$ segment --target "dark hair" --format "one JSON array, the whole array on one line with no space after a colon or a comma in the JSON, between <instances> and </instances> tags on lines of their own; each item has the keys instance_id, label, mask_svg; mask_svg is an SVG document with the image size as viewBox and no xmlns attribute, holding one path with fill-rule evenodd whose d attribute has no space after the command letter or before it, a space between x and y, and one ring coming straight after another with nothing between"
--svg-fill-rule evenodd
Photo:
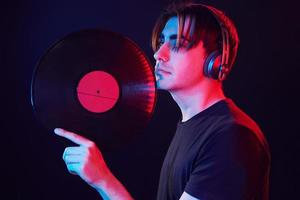
<instances>
[{"instance_id":1,"label":"dark hair","mask_svg":"<svg viewBox=\"0 0 300 200\"><path fill-rule=\"evenodd\" d=\"M179 38L181 37L184 27L186 21L189 17L190 21L187 28L189 34L190 42L186 49L190 49L196 46L199 42L201 40L206 51L207 55L208 55L214 51L218 50L222 53L222 33L220 25L220 21L222 23L228 32L229 36L229 42L230 50L229 59L228 64L230 68L232 66L236 58L239 40L236 28L233 22L221 11L213 7L201 4L185 3L171 3L162 13L157 20L154 27L152 34L152 50L157 51L159 47L159 38L162 31L167 21L172 17L178 17L178 36L176 46L179 47L181 46ZM218 18L217 21L215 14Z\"/></svg>"}]
</instances>

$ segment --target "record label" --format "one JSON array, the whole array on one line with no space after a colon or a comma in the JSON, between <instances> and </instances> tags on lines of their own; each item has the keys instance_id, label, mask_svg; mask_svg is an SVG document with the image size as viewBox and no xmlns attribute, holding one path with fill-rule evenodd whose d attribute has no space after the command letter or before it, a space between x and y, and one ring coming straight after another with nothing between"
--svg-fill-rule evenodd
<instances>
[{"instance_id":1,"label":"record label","mask_svg":"<svg viewBox=\"0 0 300 200\"><path fill-rule=\"evenodd\" d=\"M102 113L107 111L113 108L117 102L119 97L119 87L117 82L115 78L110 74L106 72L102 71L92 71L83 76L78 85L77 90L77 96L80 103L84 108L91 112L96 113Z\"/></svg>"}]
</instances>

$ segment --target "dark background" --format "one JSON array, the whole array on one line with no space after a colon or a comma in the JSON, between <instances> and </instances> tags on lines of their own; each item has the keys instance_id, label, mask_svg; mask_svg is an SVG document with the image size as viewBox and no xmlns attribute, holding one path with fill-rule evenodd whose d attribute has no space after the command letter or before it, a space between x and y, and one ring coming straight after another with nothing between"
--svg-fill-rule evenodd
<instances>
[{"instance_id":1,"label":"dark background","mask_svg":"<svg viewBox=\"0 0 300 200\"><path fill-rule=\"evenodd\" d=\"M69 174L61 157L67 142L47 132L39 125L34 117L30 102L30 83L33 70L39 59L54 42L71 32L86 28L102 28L121 33L135 41L144 51L154 64L150 44L150 34L156 18L168 1L148 0L118 0L112 1L90 0L83 1L77 0L22 0L18 1L1 1L1 40L0 47L1 53L1 163L1 199L43 200L58 199L99 199L96 192L78 177ZM271 199L297 199L299 187L299 132L299 103L296 99L299 94L299 24L299 12L296 2L264 0L243 1L239 0L204 1L222 9L231 17L238 27L241 43L236 63L232 72L225 84L225 92L261 126L270 145L272 156L270 194ZM122 182L136 199L155 199L160 168L163 158L180 116L179 110L167 93L159 91L157 105L152 119L149 125L138 138L120 150L108 153L104 155L112 171Z\"/></svg>"}]
</instances>

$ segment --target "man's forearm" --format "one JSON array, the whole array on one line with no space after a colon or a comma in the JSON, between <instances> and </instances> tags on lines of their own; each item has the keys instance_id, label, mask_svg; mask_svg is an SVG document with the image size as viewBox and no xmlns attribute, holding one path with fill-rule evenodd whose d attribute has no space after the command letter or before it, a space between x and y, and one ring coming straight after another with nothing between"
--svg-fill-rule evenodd
<instances>
[{"instance_id":1,"label":"man's forearm","mask_svg":"<svg viewBox=\"0 0 300 200\"><path fill-rule=\"evenodd\" d=\"M122 184L114 175L110 173L107 179L100 182L94 185L93 187L97 190L104 200L133 200L132 196L131 196L127 190Z\"/></svg>"}]
</instances>

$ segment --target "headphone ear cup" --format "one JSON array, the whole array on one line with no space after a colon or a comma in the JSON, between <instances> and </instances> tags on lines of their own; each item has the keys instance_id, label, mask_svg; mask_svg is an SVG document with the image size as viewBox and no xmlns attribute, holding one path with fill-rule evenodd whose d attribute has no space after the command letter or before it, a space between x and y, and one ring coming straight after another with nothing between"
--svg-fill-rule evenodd
<instances>
[{"instance_id":1,"label":"headphone ear cup","mask_svg":"<svg viewBox=\"0 0 300 200\"><path fill-rule=\"evenodd\" d=\"M218 79L221 68L221 53L218 51L214 51L210 54L209 54L205 61L203 69L204 71L205 76L210 77L208 78Z\"/></svg>"}]
</instances>

